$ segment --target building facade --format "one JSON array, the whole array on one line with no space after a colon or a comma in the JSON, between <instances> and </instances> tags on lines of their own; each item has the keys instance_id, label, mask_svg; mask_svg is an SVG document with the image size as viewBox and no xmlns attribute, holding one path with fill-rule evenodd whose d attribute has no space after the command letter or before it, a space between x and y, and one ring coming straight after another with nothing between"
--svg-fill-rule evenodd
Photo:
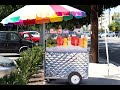
<instances>
[{"instance_id":1,"label":"building facade","mask_svg":"<svg viewBox=\"0 0 120 90\"><path fill-rule=\"evenodd\" d=\"M112 18L113 14L112 13L111 14L109 10L108 12L106 12L100 15L100 17L98 19L98 30L102 29L107 31L108 33L109 31L108 25L111 23L112 23Z\"/></svg>"}]
</instances>

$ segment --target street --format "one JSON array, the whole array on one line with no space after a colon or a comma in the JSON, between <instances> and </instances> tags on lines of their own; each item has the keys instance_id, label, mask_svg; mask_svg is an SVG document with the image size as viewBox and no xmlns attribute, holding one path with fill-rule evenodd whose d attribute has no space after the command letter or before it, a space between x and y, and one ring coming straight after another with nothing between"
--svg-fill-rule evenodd
<instances>
[{"instance_id":1,"label":"street","mask_svg":"<svg viewBox=\"0 0 120 90\"><path fill-rule=\"evenodd\" d=\"M109 58L110 63L111 62L115 62L117 64L115 65L120 64L120 38L116 37L107 37L108 48ZM104 38L99 38L99 56L107 60L106 53L105 40Z\"/></svg>"}]
</instances>

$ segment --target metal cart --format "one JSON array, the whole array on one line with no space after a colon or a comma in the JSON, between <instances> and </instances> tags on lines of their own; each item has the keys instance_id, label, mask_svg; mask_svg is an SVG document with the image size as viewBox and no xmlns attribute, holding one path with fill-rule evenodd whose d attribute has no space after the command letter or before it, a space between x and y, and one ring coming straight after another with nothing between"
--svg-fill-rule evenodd
<instances>
[{"instance_id":1,"label":"metal cart","mask_svg":"<svg viewBox=\"0 0 120 90\"><path fill-rule=\"evenodd\" d=\"M45 71L45 78L48 82L49 81L53 79L67 79L69 83L75 85L80 84L82 79L88 79L88 73L89 57L89 51L86 49L82 50L82 49L79 51L68 51L70 52L66 51L54 51L46 50L45 55L44 67Z\"/></svg>"}]
</instances>

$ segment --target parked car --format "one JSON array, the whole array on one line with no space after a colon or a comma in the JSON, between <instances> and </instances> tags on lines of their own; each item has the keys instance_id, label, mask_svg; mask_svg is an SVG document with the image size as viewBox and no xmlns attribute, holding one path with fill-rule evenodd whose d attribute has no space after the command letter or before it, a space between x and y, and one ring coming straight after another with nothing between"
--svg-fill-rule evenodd
<instances>
[{"instance_id":1,"label":"parked car","mask_svg":"<svg viewBox=\"0 0 120 90\"><path fill-rule=\"evenodd\" d=\"M27 40L33 41L36 45L39 45L40 37L36 37L32 36L29 32L19 32L20 35Z\"/></svg>"},{"instance_id":2,"label":"parked car","mask_svg":"<svg viewBox=\"0 0 120 90\"><path fill-rule=\"evenodd\" d=\"M0 78L1 78L6 75L9 74L16 69L17 65L16 66L16 61L14 61L10 59L7 57L0 56Z\"/></svg>"},{"instance_id":3,"label":"parked car","mask_svg":"<svg viewBox=\"0 0 120 90\"><path fill-rule=\"evenodd\" d=\"M27 48L31 48L36 44L34 42L26 40L25 39L21 37L19 33L15 31L0 31L0 52L4 53L2 52L13 53L19 53L23 51L24 50L29 49Z\"/></svg>"},{"instance_id":4,"label":"parked car","mask_svg":"<svg viewBox=\"0 0 120 90\"><path fill-rule=\"evenodd\" d=\"M40 37L40 33L36 31L23 31L25 32L29 32L32 36L36 37Z\"/></svg>"},{"instance_id":5,"label":"parked car","mask_svg":"<svg viewBox=\"0 0 120 90\"><path fill-rule=\"evenodd\" d=\"M118 35L119 31L115 31L116 38Z\"/></svg>"},{"instance_id":6,"label":"parked car","mask_svg":"<svg viewBox=\"0 0 120 90\"><path fill-rule=\"evenodd\" d=\"M91 32L89 31L84 31L83 34L89 36L87 37L91 37Z\"/></svg>"},{"instance_id":7,"label":"parked car","mask_svg":"<svg viewBox=\"0 0 120 90\"><path fill-rule=\"evenodd\" d=\"M110 32L106 32L106 37L112 37L116 36L115 33L116 32L108 31ZM98 34L98 35L100 38L105 37L105 32L101 33Z\"/></svg>"},{"instance_id":8,"label":"parked car","mask_svg":"<svg viewBox=\"0 0 120 90\"><path fill-rule=\"evenodd\" d=\"M107 34L108 37L112 37L116 36L115 32L109 31Z\"/></svg>"},{"instance_id":9,"label":"parked car","mask_svg":"<svg viewBox=\"0 0 120 90\"><path fill-rule=\"evenodd\" d=\"M119 39L120 35L120 33L119 31L117 36L118 36Z\"/></svg>"}]
</instances>

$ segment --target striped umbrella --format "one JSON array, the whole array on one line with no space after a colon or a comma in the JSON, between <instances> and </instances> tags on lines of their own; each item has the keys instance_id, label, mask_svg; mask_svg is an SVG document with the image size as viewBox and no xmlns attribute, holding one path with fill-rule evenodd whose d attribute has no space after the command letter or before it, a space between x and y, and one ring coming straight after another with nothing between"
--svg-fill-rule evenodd
<instances>
[{"instance_id":1,"label":"striped umbrella","mask_svg":"<svg viewBox=\"0 0 120 90\"><path fill-rule=\"evenodd\" d=\"M10 24L8 25L13 24L19 25L21 24L25 25L36 24L43 24L43 29L42 29L40 37L41 37L41 42L44 46L43 47L45 48L45 23L53 22L57 22L66 21L72 19L74 16L77 19L79 19L83 17L86 17L86 13L83 11L67 5L27 5L22 8L14 12L0 22L5 25L6 25Z\"/></svg>"},{"instance_id":2,"label":"striped umbrella","mask_svg":"<svg viewBox=\"0 0 120 90\"><path fill-rule=\"evenodd\" d=\"M27 5L22 8L18 10L11 14L0 22L3 24L7 24L12 23L19 25L20 24L28 25L26 24L40 24L52 22L57 22L66 21L72 19L74 16L77 19L79 19L83 17L86 17L86 13L83 11L67 5Z\"/></svg>"}]
</instances>

